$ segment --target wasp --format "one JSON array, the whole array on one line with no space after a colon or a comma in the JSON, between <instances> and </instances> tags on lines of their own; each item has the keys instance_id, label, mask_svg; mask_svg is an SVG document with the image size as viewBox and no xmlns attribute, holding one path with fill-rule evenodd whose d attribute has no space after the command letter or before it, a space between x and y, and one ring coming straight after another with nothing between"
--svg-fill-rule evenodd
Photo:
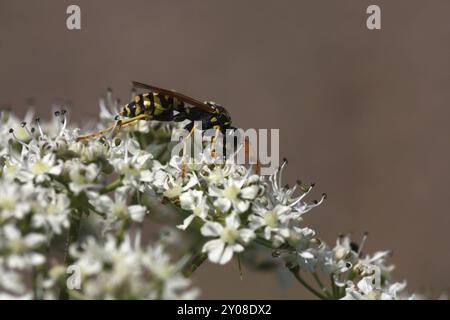
<instances>
[{"instance_id":1,"label":"wasp","mask_svg":"<svg viewBox=\"0 0 450 320\"><path fill-rule=\"evenodd\" d=\"M134 81L132 83L135 88L141 88L149 91L135 96L133 100L124 106L119 115L128 119L123 120L119 120L112 126L96 133L76 138L77 141L86 140L106 133L113 130L117 132L124 126L131 124L139 120L149 120L181 122L185 120L191 121L184 128L190 132L189 137L195 128L194 122L200 121L202 130L216 129L216 136L212 139L217 140L217 133L226 134L227 130L236 130L237 128L232 126L232 121L228 112L223 106L211 101L202 102L181 93ZM245 153L248 154L249 147L247 141L245 143Z\"/></svg>"},{"instance_id":2,"label":"wasp","mask_svg":"<svg viewBox=\"0 0 450 320\"><path fill-rule=\"evenodd\" d=\"M101 135L118 127L130 124L139 120L147 120L168 121L181 122L185 120L191 120L184 129L191 131L194 127L194 122L200 121L203 130L211 129L215 129L225 134L227 129L235 130L236 128L231 125L232 121L228 111L222 106L214 102L210 101L201 102L193 98L177 92L138 82L133 81L133 86L148 90L149 91L135 96L133 100L124 106L119 115L128 119L124 120L120 120L114 125L108 128L87 136L78 137L77 141L89 139Z\"/></svg>"}]
</instances>

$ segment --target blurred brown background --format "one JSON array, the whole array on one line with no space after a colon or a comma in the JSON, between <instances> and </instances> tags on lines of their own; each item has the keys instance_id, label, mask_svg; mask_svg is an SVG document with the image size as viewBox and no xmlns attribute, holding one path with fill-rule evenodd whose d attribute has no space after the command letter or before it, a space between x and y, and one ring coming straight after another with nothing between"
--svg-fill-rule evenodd
<instances>
[{"instance_id":1,"label":"blurred brown background","mask_svg":"<svg viewBox=\"0 0 450 320\"><path fill-rule=\"evenodd\" d=\"M397 279L408 279L410 291L426 289L435 296L450 287L449 227L450 143L450 59L450 0L348 1L236 1L48 1L0 0L0 105L9 105L23 115L28 97L36 98L38 112L43 116L49 113L49 105L56 96L71 100L74 106L71 117L80 120L97 114L97 98L110 85L124 101L129 97L130 81L137 80L175 89L201 99L212 99L228 107L238 127L280 128L281 154L290 160L286 176L291 184L297 177L317 183L316 198L324 191L330 196L326 204L312 212L306 219L330 244L340 232L353 232L357 240L365 230L371 232L366 251L389 248L395 252L391 261L397 265ZM196 276L206 298L310 298L295 282L289 289L281 289L273 275L253 274L247 270L241 282L235 262L224 267L204 265ZM379 4L382 10L382 31L369 31L365 25L368 4ZM82 12L82 31L66 30L66 9L69 4L79 4Z\"/></svg>"}]
</instances>

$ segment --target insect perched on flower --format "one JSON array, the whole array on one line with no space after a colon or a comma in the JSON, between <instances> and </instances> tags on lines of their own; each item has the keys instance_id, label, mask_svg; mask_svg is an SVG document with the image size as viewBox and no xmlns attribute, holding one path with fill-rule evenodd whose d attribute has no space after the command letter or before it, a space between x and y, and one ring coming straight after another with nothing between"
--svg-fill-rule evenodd
<instances>
[{"instance_id":1,"label":"insect perched on flower","mask_svg":"<svg viewBox=\"0 0 450 320\"><path fill-rule=\"evenodd\" d=\"M232 121L228 111L222 106L214 102L210 101L201 102L195 99L180 93L154 86L134 81L133 85L150 91L146 93L135 95L132 101L127 104L122 108L115 124L107 128L92 134L78 137L76 141L87 140L99 136L112 131L111 135L114 136L120 132L121 128L135 123L139 120L153 121L152 120L167 122L171 121L175 122L190 121L184 128L190 132L184 139L184 143L190 137L196 128L195 122L200 122L202 130L214 129L216 133L213 138L213 142L211 152L211 156L216 157L216 143L219 134L225 135L229 130L233 131L237 129L231 125ZM245 139L245 153L247 158L250 152L249 142ZM254 170L259 173L260 169L258 159ZM119 119L120 116L129 118L125 120ZM226 153L226 145L223 143L223 149ZM183 160L186 148L183 148Z\"/></svg>"},{"instance_id":2,"label":"insect perched on flower","mask_svg":"<svg viewBox=\"0 0 450 320\"><path fill-rule=\"evenodd\" d=\"M231 124L231 118L228 112L225 108L214 102L210 101L201 102L186 95L169 90L138 82L133 82L134 86L149 90L150 91L142 94L136 95L132 101L125 105L119 115L129 119L123 120L118 119L115 125L93 134L76 138L79 141L95 137L106 133L113 130L117 133L123 126L132 124L139 120L146 120L169 121L179 122L190 119L190 123L184 128L190 131L194 128L194 121L200 121L204 130L211 129L215 129L223 133L228 129L235 129Z\"/></svg>"},{"instance_id":3,"label":"insect perched on flower","mask_svg":"<svg viewBox=\"0 0 450 320\"><path fill-rule=\"evenodd\" d=\"M387 264L388 250L369 255L362 251L367 234L357 246L348 236L340 236L335 246L329 246L302 220L305 214L325 202L325 194L317 201L307 201L315 184L305 185L299 181L292 187L284 183L283 175L287 159L268 177L257 173L254 166L245 166L234 159L206 156L216 147L213 140L202 141L205 152L186 161L180 155L171 153L172 146L167 140L178 128L176 121L189 120L187 129L194 130L193 121L201 121L204 128L219 131L232 128L230 117L224 108L210 102L200 103L186 96L162 89L134 83L151 91L134 97L132 102L124 106L120 114L128 118L94 135L78 137L79 129L69 124L66 111L56 111L51 122L32 121L31 113L22 121L7 113L0 112L0 161L0 298L29 299L190 299L198 296L198 290L192 287L190 277L206 260L222 265L236 258L242 278L241 262L252 269L285 268L311 293L322 299L399 299L407 297L402 291L406 284L394 281L392 275L393 266ZM111 131L112 137L124 126L138 120L159 120L164 122L160 136L151 131L161 125L152 123L120 139L94 139L88 143L81 141ZM119 111L109 89L105 100L100 100L102 112L100 118L109 122ZM152 230L150 238L146 230L146 225L164 228ZM167 252L174 252L179 259L171 260ZM145 235L145 244L141 242L140 234ZM74 272L69 278L68 271Z\"/></svg>"}]
</instances>

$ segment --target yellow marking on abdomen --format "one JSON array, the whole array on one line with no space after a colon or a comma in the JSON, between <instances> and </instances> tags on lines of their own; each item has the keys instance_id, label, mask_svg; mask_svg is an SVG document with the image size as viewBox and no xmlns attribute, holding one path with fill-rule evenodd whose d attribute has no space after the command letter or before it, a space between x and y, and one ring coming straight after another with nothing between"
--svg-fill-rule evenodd
<instances>
[{"instance_id":1,"label":"yellow marking on abdomen","mask_svg":"<svg viewBox=\"0 0 450 320\"><path fill-rule=\"evenodd\" d=\"M139 115L141 113L141 109L139 105L136 105L135 108L135 116Z\"/></svg>"},{"instance_id":2,"label":"yellow marking on abdomen","mask_svg":"<svg viewBox=\"0 0 450 320\"><path fill-rule=\"evenodd\" d=\"M145 107L150 107L151 103L150 99L146 97L145 96L143 103Z\"/></svg>"}]
</instances>

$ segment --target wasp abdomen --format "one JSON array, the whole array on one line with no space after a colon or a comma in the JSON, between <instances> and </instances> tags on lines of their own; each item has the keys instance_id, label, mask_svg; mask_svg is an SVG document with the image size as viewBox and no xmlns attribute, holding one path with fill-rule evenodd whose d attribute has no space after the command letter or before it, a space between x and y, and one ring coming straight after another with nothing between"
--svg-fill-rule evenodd
<instances>
[{"instance_id":1,"label":"wasp abdomen","mask_svg":"<svg viewBox=\"0 0 450 320\"><path fill-rule=\"evenodd\" d=\"M128 104L124 106L122 113L123 116L131 118L139 115L145 113L151 116L155 120L172 121L174 111L179 111L185 110L185 106L183 102L178 99L168 95L161 94L157 92L150 92L135 96L133 101Z\"/></svg>"}]
</instances>

